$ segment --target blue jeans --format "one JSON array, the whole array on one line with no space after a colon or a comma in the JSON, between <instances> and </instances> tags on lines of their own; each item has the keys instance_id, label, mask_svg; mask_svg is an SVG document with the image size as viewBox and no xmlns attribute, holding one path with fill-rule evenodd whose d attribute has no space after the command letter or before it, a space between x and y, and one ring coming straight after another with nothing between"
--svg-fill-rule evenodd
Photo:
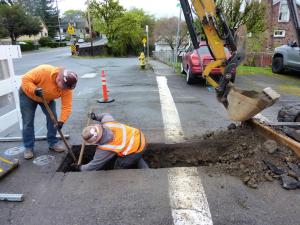
<instances>
[{"instance_id":1,"label":"blue jeans","mask_svg":"<svg viewBox=\"0 0 300 225\"><path fill-rule=\"evenodd\" d=\"M24 147L27 148L33 149L34 147L35 136L34 129L34 124L35 112L38 104L41 108L44 114L46 115L47 127L48 132L47 133L47 140L50 147L54 145L58 142L58 140L56 136L57 130L54 126L48 113L44 105L31 99L25 94L21 88L20 88L19 92L20 102L20 106L22 117L23 128L22 132L23 140ZM50 108L54 114L55 118L57 118L56 109L56 104L54 100L48 103Z\"/></svg>"}]
</instances>

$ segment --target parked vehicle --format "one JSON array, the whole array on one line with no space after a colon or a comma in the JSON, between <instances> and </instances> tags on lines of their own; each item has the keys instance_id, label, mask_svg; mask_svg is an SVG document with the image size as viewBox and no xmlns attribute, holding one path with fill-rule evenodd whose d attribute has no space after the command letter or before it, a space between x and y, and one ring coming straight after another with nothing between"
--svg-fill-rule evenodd
<instances>
[{"instance_id":1,"label":"parked vehicle","mask_svg":"<svg viewBox=\"0 0 300 225\"><path fill-rule=\"evenodd\" d=\"M59 35L61 36L58 35L54 37L54 40L57 41L62 41L66 40L65 35Z\"/></svg>"},{"instance_id":2,"label":"parked vehicle","mask_svg":"<svg viewBox=\"0 0 300 225\"><path fill-rule=\"evenodd\" d=\"M182 74L187 74L186 79L187 84L193 84L197 79L201 79L204 81L203 76L202 78L202 73L207 65L212 61L214 60L205 41L201 41L203 42L200 42L200 60L198 54L192 47L188 48L186 52L184 52L182 56L181 71ZM212 78L218 80L222 74L220 68L214 68L211 72ZM227 58L229 58L230 54L227 48L226 47Z\"/></svg>"},{"instance_id":3,"label":"parked vehicle","mask_svg":"<svg viewBox=\"0 0 300 225\"><path fill-rule=\"evenodd\" d=\"M275 48L273 57L272 62L272 71L279 74L284 73L285 70L288 69L296 70L300 71L300 49L296 42L295 42L284 45L283 45L279 47Z\"/></svg>"}]
</instances>

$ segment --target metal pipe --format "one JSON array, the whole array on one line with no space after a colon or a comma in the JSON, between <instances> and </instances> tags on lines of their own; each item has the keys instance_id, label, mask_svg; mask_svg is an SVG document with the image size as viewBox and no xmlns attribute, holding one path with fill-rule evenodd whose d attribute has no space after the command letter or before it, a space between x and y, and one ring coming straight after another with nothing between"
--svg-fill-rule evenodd
<instances>
[{"instance_id":1,"label":"metal pipe","mask_svg":"<svg viewBox=\"0 0 300 225\"><path fill-rule=\"evenodd\" d=\"M93 48L93 40L92 29L90 15L90 0L87 0L87 5L88 9L87 7L88 18L89 28L91 43L91 53L92 57L94 55Z\"/></svg>"},{"instance_id":2,"label":"metal pipe","mask_svg":"<svg viewBox=\"0 0 300 225\"><path fill-rule=\"evenodd\" d=\"M61 41L61 30L60 23L59 14L58 5L58 1L56 0L56 5L58 20L59 31L60 43Z\"/></svg>"},{"instance_id":3,"label":"metal pipe","mask_svg":"<svg viewBox=\"0 0 300 225\"><path fill-rule=\"evenodd\" d=\"M0 142L10 142L21 141L24 139L21 137L0 137ZM35 136L35 141L47 140L47 137L45 136ZM64 135L65 138L68 139L70 138L70 135ZM61 139L61 136L60 135L56 135L57 138Z\"/></svg>"},{"instance_id":4,"label":"metal pipe","mask_svg":"<svg viewBox=\"0 0 300 225\"><path fill-rule=\"evenodd\" d=\"M0 193L0 200L3 201L4 201L20 202L24 200L24 195L22 194L12 194Z\"/></svg>"}]
</instances>

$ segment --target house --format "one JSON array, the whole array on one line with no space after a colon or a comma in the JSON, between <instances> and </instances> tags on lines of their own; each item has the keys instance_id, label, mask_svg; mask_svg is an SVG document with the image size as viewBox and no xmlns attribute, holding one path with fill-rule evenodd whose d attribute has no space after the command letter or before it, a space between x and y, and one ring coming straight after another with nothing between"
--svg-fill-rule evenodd
<instances>
[{"instance_id":1,"label":"house","mask_svg":"<svg viewBox=\"0 0 300 225\"><path fill-rule=\"evenodd\" d=\"M26 35L24 35L17 38L17 41L26 41L30 40L34 42L36 42L42 37L47 37L48 35L48 30L46 25L42 22L41 21L42 27L42 29L39 34L35 35L30 35L32 36ZM11 44L11 39L7 37L7 38L0 39L0 44Z\"/></svg>"},{"instance_id":2,"label":"house","mask_svg":"<svg viewBox=\"0 0 300 225\"><path fill-rule=\"evenodd\" d=\"M297 40L296 33L293 22L291 18L289 8L286 0L266 0L267 6L267 10L266 14L267 18L267 31L268 35L265 43L265 47L267 51L273 51L277 47L281 45L286 44L289 42ZM298 15L300 15L300 0L295 0L297 7L298 11Z\"/></svg>"},{"instance_id":3,"label":"house","mask_svg":"<svg viewBox=\"0 0 300 225\"><path fill-rule=\"evenodd\" d=\"M48 35L48 29L44 22L42 21L41 20L42 30L38 33L40 34L35 35L27 36L29 35L24 35L19 37L18 40L19 41L23 41L30 40L35 42L39 40L42 37L47 37Z\"/></svg>"},{"instance_id":4,"label":"house","mask_svg":"<svg viewBox=\"0 0 300 225\"><path fill-rule=\"evenodd\" d=\"M62 32L67 33L67 31L69 24L73 26L75 30L75 34L78 36L83 37L85 37L86 33L88 33L88 24L87 20L81 12L76 12L78 13L68 14L63 16L61 20L61 24Z\"/></svg>"}]
</instances>

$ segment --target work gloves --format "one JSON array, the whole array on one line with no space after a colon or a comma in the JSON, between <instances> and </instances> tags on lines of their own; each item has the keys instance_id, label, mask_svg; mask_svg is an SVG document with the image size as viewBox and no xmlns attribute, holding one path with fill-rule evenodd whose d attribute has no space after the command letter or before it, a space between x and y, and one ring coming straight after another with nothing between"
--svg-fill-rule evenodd
<instances>
[{"instance_id":1,"label":"work gloves","mask_svg":"<svg viewBox=\"0 0 300 225\"><path fill-rule=\"evenodd\" d=\"M77 165L77 163L74 163L70 165L71 169L71 171L75 172L79 172L80 170L80 165Z\"/></svg>"},{"instance_id":2,"label":"work gloves","mask_svg":"<svg viewBox=\"0 0 300 225\"><path fill-rule=\"evenodd\" d=\"M34 92L36 96L41 97L43 96L43 89L41 88L36 88Z\"/></svg>"},{"instance_id":3,"label":"work gloves","mask_svg":"<svg viewBox=\"0 0 300 225\"><path fill-rule=\"evenodd\" d=\"M64 122L58 121L57 124L57 129L61 130L64 124Z\"/></svg>"},{"instance_id":4,"label":"work gloves","mask_svg":"<svg viewBox=\"0 0 300 225\"><path fill-rule=\"evenodd\" d=\"M88 117L92 120L97 120L97 117L95 113L93 112L92 112L88 114Z\"/></svg>"}]
</instances>

